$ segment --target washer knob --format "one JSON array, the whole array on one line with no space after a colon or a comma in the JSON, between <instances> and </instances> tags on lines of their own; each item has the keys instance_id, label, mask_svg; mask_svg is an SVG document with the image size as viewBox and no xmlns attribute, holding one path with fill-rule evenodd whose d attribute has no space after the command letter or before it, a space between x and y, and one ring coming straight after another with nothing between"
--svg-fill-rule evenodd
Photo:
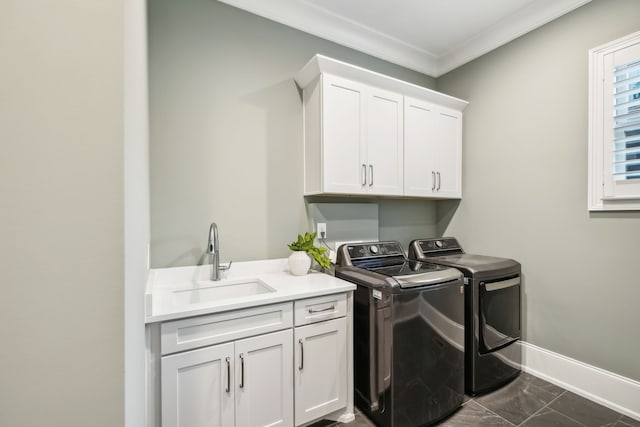
<instances>
[{"instance_id":1,"label":"washer knob","mask_svg":"<svg viewBox=\"0 0 640 427\"><path fill-rule=\"evenodd\" d=\"M441 248L445 247L444 246L443 242L439 240L438 239L435 243L436 247Z\"/></svg>"},{"instance_id":2,"label":"washer knob","mask_svg":"<svg viewBox=\"0 0 640 427\"><path fill-rule=\"evenodd\" d=\"M377 246L375 245L371 245L369 248L370 252L375 255L379 252L377 251L379 251Z\"/></svg>"}]
</instances>

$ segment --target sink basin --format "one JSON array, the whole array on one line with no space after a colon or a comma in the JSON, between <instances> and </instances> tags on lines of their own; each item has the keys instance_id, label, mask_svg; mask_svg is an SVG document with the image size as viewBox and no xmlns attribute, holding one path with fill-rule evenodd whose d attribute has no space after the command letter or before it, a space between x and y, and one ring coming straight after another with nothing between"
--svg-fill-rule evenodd
<instances>
[{"instance_id":1,"label":"sink basin","mask_svg":"<svg viewBox=\"0 0 640 427\"><path fill-rule=\"evenodd\" d=\"M259 279L243 279L245 280L222 281L218 282L214 281L198 281L195 288L183 289L174 291L174 295L177 300L183 303L194 303L225 300L226 299L249 297L267 293L275 292L275 290Z\"/></svg>"}]
</instances>

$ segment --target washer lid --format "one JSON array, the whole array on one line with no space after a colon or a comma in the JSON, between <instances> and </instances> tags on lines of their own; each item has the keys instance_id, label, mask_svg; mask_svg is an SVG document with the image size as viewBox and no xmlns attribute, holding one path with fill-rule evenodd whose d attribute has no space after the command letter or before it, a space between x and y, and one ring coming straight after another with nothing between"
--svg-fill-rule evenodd
<instances>
[{"instance_id":1,"label":"washer lid","mask_svg":"<svg viewBox=\"0 0 640 427\"><path fill-rule=\"evenodd\" d=\"M520 263L512 259L489 256L472 254L457 254L452 255L433 257L429 258L430 261L467 271L472 275L484 273L512 272L515 273L520 271Z\"/></svg>"},{"instance_id":2,"label":"washer lid","mask_svg":"<svg viewBox=\"0 0 640 427\"><path fill-rule=\"evenodd\" d=\"M447 282L461 278L462 274L458 270L429 262L405 261L404 262L390 265L380 265L364 267L360 265L360 268L365 268L369 271L393 278L401 288L409 288L421 286L425 286Z\"/></svg>"},{"instance_id":3,"label":"washer lid","mask_svg":"<svg viewBox=\"0 0 640 427\"><path fill-rule=\"evenodd\" d=\"M445 268L443 269L436 270L429 272L410 275L396 276L391 276L397 281L401 288L409 288L432 285L443 283L460 279L463 275L460 271L453 268Z\"/></svg>"}]
</instances>

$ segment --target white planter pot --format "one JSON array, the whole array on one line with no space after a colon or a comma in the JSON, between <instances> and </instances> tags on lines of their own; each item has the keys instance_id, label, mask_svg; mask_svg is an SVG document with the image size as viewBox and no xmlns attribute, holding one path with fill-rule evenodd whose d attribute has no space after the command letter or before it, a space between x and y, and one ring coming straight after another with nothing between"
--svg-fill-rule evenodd
<instances>
[{"instance_id":1,"label":"white planter pot","mask_svg":"<svg viewBox=\"0 0 640 427\"><path fill-rule=\"evenodd\" d=\"M311 259L305 251L294 251L288 258L290 273L297 276L306 275L310 269L311 263Z\"/></svg>"}]
</instances>

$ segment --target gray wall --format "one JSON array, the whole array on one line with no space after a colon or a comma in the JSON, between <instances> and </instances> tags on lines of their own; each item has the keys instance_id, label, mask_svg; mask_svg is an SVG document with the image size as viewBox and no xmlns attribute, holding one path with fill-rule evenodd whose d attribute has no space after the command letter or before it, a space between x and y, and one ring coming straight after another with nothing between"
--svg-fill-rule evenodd
<instances>
[{"instance_id":1,"label":"gray wall","mask_svg":"<svg viewBox=\"0 0 640 427\"><path fill-rule=\"evenodd\" d=\"M465 113L463 152L463 199L456 211L453 203L443 203L438 207L439 231L457 236L467 251L513 257L522 262L524 275L525 341L640 381L640 342L638 338L640 287L638 264L640 253L640 213L588 213L587 208L587 149L588 49L639 30L640 3L636 0L595 0L585 6L438 79L438 89L470 101Z\"/></svg>"},{"instance_id":2,"label":"gray wall","mask_svg":"<svg viewBox=\"0 0 640 427\"><path fill-rule=\"evenodd\" d=\"M267 20L212 0L149 0L149 17L151 220L151 267L160 267L202 263L209 223L215 220L219 225L223 261L286 257L289 252L286 246L299 233L309 229L302 190L302 103L292 76L315 54L320 53L427 87L434 87L435 81L431 78ZM406 239L409 234L432 235L435 229L435 203L410 201L379 201L380 237ZM345 202L345 215L349 215L349 204Z\"/></svg>"},{"instance_id":3,"label":"gray wall","mask_svg":"<svg viewBox=\"0 0 640 427\"><path fill-rule=\"evenodd\" d=\"M124 423L123 274L123 84L122 80L123 30L122 2L60 0L59 2L25 1L4 3L0 15L0 54L2 65L0 75L0 193L3 197L0 212L0 335L2 339L0 354L0 426L118 426Z\"/></svg>"}]
</instances>

